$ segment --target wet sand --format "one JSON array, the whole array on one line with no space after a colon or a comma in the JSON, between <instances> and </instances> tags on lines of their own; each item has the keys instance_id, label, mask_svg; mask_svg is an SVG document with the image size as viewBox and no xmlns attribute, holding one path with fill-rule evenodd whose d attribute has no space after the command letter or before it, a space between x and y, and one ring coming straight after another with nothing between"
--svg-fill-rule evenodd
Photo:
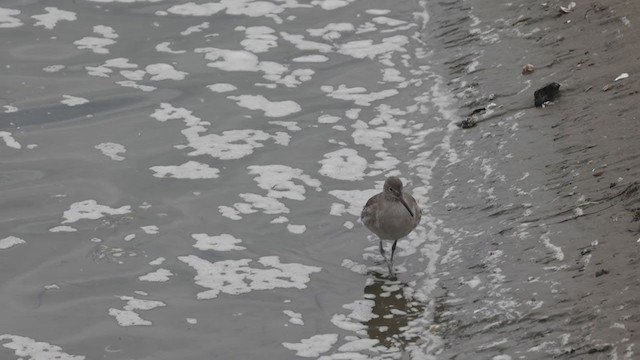
<instances>
[{"instance_id":1,"label":"wet sand","mask_svg":"<svg viewBox=\"0 0 640 360\"><path fill-rule=\"evenodd\" d=\"M478 116L478 126L457 132L453 146L464 152L460 162L439 169L444 172L435 188L442 196L438 209L452 227L450 240L445 242L440 294L435 305L435 324L446 345L438 358L475 359L551 359L637 359L638 321L640 223L638 219L640 150L637 131L639 90L640 48L636 39L640 8L635 1L611 1L578 4L569 14L559 10L570 2L532 2L518 1L506 4L484 1L469 3L458 1L433 3L431 29L447 55L440 58L449 71L450 85L462 105L461 117L485 106L488 111ZM543 108L533 108L533 91L553 81L561 83L560 98ZM533 74L521 74L522 67L529 63L535 66ZM629 78L614 80L625 72ZM474 36L465 36L472 27Z\"/></svg>"}]
</instances>

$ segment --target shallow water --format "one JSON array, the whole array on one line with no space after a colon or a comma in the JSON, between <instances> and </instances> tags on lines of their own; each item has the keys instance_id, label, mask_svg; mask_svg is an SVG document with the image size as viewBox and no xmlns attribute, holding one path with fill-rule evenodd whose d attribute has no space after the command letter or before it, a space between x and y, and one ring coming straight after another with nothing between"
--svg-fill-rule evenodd
<instances>
[{"instance_id":1,"label":"shallow water","mask_svg":"<svg viewBox=\"0 0 640 360\"><path fill-rule=\"evenodd\" d=\"M45 8L42 4L5 3L0 11L4 94L0 180L0 238L7 239L1 253L0 358L11 358L120 359L280 359L298 356L337 358L428 358L439 350L440 338L429 332L435 265L443 237L428 206L433 166L456 159L449 145L455 115L436 65L431 63L432 50L423 40L428 17L423 4L412 1L288 1L273 2L229 1L205 4L140 1L76 1ZM366 198L377 192L386 175L400 174L426 212L420 228L398 244L396 263L399 281L388 280L374 239L357 220Z\"/></svg>"}]
</instances>

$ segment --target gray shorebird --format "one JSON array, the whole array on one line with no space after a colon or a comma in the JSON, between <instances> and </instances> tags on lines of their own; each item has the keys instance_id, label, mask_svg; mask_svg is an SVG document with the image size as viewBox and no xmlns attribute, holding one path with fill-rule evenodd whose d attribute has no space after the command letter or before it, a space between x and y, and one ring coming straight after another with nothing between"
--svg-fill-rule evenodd
<instances>
[{"instance_id":1,"label":"gray shorebird","mask_svg":"<svg viewBox=\"0 0 640 360\"><path fill-rule=\"evenodd\" d=\"M390 276L395 277L393 269L393 258L396 247L397 241L412 232L420 221L422 212L415 199L409 194L403 192L403 185L401 180L397 176L392 176L387 178L384 184L383 191L373 196L368 200L361 213L361 219L364 225L371 231L379 237L380 241L379 248L381 254L387 263ZM383 245L383 240L393 240L390 260L387 260Z\"/></svg>"}]
</instances>

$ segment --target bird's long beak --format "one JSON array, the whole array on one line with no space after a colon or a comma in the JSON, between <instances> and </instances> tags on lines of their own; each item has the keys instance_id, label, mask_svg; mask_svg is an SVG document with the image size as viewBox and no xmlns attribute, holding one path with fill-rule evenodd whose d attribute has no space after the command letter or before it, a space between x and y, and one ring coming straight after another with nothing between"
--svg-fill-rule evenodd
<instances>
[{"instance_id":1,"label":"bird's long beak","mask_svg":"<svg viewBox=\"0 0 640 360\"><path fill-rule=\"evenodd\" d=\"M398 196L398 198L400 201L408 211L413 219L414 215L412 211L404 199L401 193L399 198Z\"/></svg>"}]
</instances>

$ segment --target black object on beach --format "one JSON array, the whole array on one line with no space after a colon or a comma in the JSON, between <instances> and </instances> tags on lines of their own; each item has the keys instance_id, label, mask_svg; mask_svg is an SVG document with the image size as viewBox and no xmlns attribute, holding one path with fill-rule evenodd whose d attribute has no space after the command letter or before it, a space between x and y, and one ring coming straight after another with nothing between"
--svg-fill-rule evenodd
<instances>
[{"instance_id":1,"label":"black object on beach","mask_svg":"<svg viewBox=\"0 0 640 360\"><path fill-rule=\"evenodd\" d=\"M560 84L556 83L557 82L552 82L534 92L534 101L535 107L541 107L545 102L554 100L558 97L559 93Z\"/></svg>"}]
</instances>

